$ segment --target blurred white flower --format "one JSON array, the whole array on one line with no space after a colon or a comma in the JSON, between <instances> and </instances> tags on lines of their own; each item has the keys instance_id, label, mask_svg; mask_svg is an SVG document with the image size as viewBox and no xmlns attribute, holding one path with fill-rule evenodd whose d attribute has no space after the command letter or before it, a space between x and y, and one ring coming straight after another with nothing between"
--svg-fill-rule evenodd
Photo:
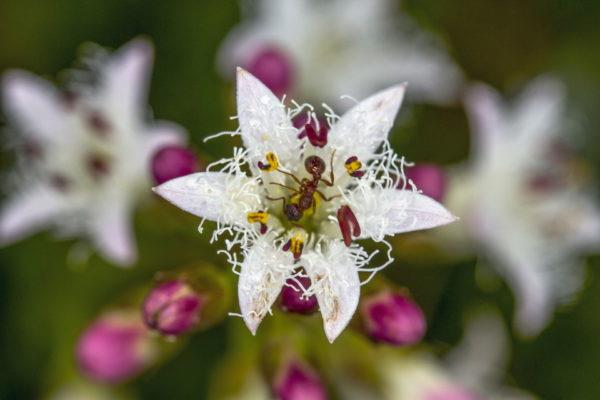
<instances>
[{"instance_id":1,"label":"blurred white flower","mask_svg":"<svg viewBox=\"0 0 600 400\"><path fill-rule=\"evenodd\" d=\"M304 276L310 278L311 286L305 290L305 296L316 296L323 318L326 335L331 342L341 333L355 312L360 292L359 272L370 272L368 279L392 260L380 267L368 267L372 255L351 240L367 238L386 243L384 236L447 224L455 219L443 206L413 189L397 190L398 182L405 179L402 170L404 163L389 147L387 136L403 98L405 85L397 85L371 96L340 117L328 111L328 127L320 125L311 107L305 104L288 110L269 89L248 72L239 68L237 80L238 131L223 134L240 134L246 149L234 149L234 157L214 163L203 172L175 179L158 186L155 191L169 201L192 214L217 222L213 240L223 233L229 233L234 237L226 242L229 261L240 276L238 290L241 314L253 334L288 280ZM311 122L300 129L293 127L292 118L305 110ZM237 253L231 249L237 245L244 251L244 261L238 261ZM218 173L209 170L216 165L224 165Z\"/></svg>"},{"instance_id":2,"label":"blurred white flower","mask_svg":"<svg viewBox=\"0 0 600 400\"><path fill-rule=\"evenodd\" d=\"M581 286L583 274L579 258L580 253L600 242L600 215L593 198L583 187L574 158L560 146L565 124L563 86L547 76L533 81L513 104L506 104L494 90L484 85L477 85L469 91L466 101L467 112L472 125L474 146L470 165L452 177L447 204L465 221L466 234L480 246L512 288L516 299L516 326L523 335L535 335L548 324L556 306L568 302Z\"/></svg>"},{"instance_id":3,"label":"blurred white flower","mask_svg":"<svg viewBox=\"0 0 600 400\"><path fill-rule=\"evenodd\" d=\"M411 97L419 101L447 103L457 98L462 81L462 73L439 44L431 35L419 30L408 17L396 15L393 2L389 0L335 0L331 1L305 0L259 0L246 4L245 16L241 24L230 33L222 46L219 56L219 69L228 80L232 77L235 66L243 66L260 79L279 96L285 94L304 99L319 99L342 109L347 107L347 102L341 102L339 96L344 93L360 99L393 82L404 81L411 82Z\"/></svg>"},{"instance_id":4,"label":"blurred white flower","mask_svg":"<svg viewBox=\"0 0 600 400\"><path fill-rule=\"evenodd\" d=\"M16 187L9 195L0 214L0 241L6 245L43 228L56 227L62 234L87 236L103 256L116 264L129 265L136 260L136 248L131 226L131 213L136 201L151 187L149 159L161 146L182 142L184 132L177 126L165 123L151 123L146 120L146 104L153 52L151 44L143 40L133 40L88 72L92 82L75 85L63 93L50 83L25 71L12 71L5 74L3 85L4 110L12 129L18 133L16 140L18 167L13 175Z\"/></svg>"},{"instance_id":5,"label":"blurred white flower","mask_svg":"<svg viewBox=\"0 0 600 400\"><path fill-rule=\"evenodd\" d=\"M403 357L393 356L384 358L380 369L383 373L384 399L395 400L507 400L531 400L535 398L527 393L503 384L509 353L508 339L502 322L496 313L480 313L468 323L462 342L443 360L439 360L431 354L424 352L404 355Z\"/></svg>"}]
</instances>

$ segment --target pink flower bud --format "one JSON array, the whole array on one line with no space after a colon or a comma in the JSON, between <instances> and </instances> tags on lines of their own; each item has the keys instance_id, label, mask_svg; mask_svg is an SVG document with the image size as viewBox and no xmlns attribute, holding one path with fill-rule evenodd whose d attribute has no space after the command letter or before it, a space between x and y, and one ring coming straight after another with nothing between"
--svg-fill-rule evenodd
<instances>
[{"instance_id":1,"label":"pink flower bud","mask_svg":"<svg viewBox=\"0 0 600 400\"><path fill-rule=\"evenodd\" d=\"M173 145L164 147L154 154L151 164L152 174L156 184L161 184L172 179L190 174L198 171L200 166L196 155L190 150L184 147Z\"/></svg>"},{"instance_id":2,"label":"pink flower bud","mask_svg":"<svg viewBox=\"0 0 600 400\"><path fill-rule=\"evenodd\" d=\"M136 313L117 311L102 315L86 329L79 339L76 349L76 357L81 370L92 379L108 383L119 383L140 373L154 359L154 350L149 333Z\"/></svg>"},{"instance_id":3,"label":"pink flower bud","mask_svg":"<svg viewBox=\"0 0 600 400\"><path fill-rule=\"evenodd\" d=\"M255 54L246 65L246 69L253 75L267 86L276 96L281 98L283 95L289 93L293 83L294 70L292 62L288 56L278 48L271 46L265 46L255 53Z\"/></svg>"},{"instance_id":4,"label":"pink flower bud","mask_svg":"<svg viewBox=\"0 0 600 400\"><path fill-rule=\"evenodd\" d=\"M426 323L423 312L418 305L407 296L403 294L387 290L372 296L363 301L361 308L361 312L364 328L369 336L374 340L379 342L383 342L394 345L409 345L417 343L422 339L426 331Z\"/></svg>"},{"instance_id":5,"label":"pink flower bud","mask_svg":"<svg viewBox=\"0 0 600 400\"><path fill-rule=\"evenodd\" d=\"M200 319L201 306L203 302L200 296L186 283L180 280L172 280L161 284L151 290L144 302L142 312L144 321L149 328L157 331L165 335L180 335L188 332L196 326Z\"/></svg>"},{"instance_id":6,"label":"pink flower bud","mask_svg":"<svg viewBox=\"0 0 600 400\"><path fill-rule=\"evenodd\" d=\"M326 391L324 386L316 373L308 367L295 362L289 362L276 378L274 390L276 395L279 400L323 400L327 399Z\"/></svg>"},{"instance_id":7,"label":"pink flower bud","mask_svg":"<svg viewBox=\"0 0 600 400\"><path fill-rule=\"evenodd\" d=\"M409 167L405 171L406 178L412 180L418 189L422 191L425 195L434 199L439 202L443 201L444 196L446 192L447 180L445 173L440 167L433 164L420 164L413 167Z\"/></svg>"},{"instance_id":8,"label":"pink flower bud","mask_svg":"<svg viewBox=\"0 0 600 400\"><path fill-rule=\"evenodd\" d=\"M309 314L315 311L317 306L317 300L315 296L305 297L304 294L304 290L310 287L311 282L309 278L305 277L296 278L298 282L289 279L286 286L284 286L281 292L281 305L284 310L290 312L304 314ZM298 281L302 287L303 288L299 288Z\"/></svg>"}]
</instances>

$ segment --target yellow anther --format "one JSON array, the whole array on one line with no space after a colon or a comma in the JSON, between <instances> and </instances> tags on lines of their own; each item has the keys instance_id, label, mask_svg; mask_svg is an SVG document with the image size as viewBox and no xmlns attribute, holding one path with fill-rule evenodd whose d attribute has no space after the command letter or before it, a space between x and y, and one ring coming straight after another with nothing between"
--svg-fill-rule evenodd
<instances>
[{"instance_id":1,"label":"yellow anther","mask_svg":"<svg viewBox=\"0 0 600 400\"><path fill-rule=\"evenodd\" d=\"M290 239L291 244L290 247L290 251L295 254L300 252L301 254L304 243L304 237L302 234L298 232Z\"/></svg>"},{"instance_id":2,"label":"yellow anther","mask_svg":"<svg viewBox=\"0 0 600 400\"><path fill-rule=\"evenodd\" d=\"M345 167L348 173L351 174L362 168L362 163L358 160L354 160L350 162L345 164Z\"/></svg>"},{"instance_id":3,"label":"yellow anther","mask_svg":"<svg viewBox=\"0 0 600 400\"><path fill-rule=\"evenodd\" d=\"M277 156L272 152L268 152L265 157L267 162L266 164L260 161L258 163L258 167L262 170L267 172L271 172L277 170L279 167L279 162Z\"/></svg>"},{"instance_id":4,"label":"yellow anther","mask_svg":"<svg viewBox=\"0 0 600 400\"><path fill-rule=\"evenodd\" d=\"M362 168L362 164L359 159L355 156L352 156L345 161L345 167L349 175L353 176L354 177L359 177L363 176L364 172L359 170Z\"/></svg>"},{"instance_id":5,"label":"yellow anther","mask_svg":"<svg viewBox=\"0 0 600 400\"><path fill-rule=\"evenodd\" d=\"M267 212L261 211L257 211L259 212L251 212L247 213L247 219L248 223L256 223L267 224L269 218L269 214Z\"/></svg>"}]
</instances>

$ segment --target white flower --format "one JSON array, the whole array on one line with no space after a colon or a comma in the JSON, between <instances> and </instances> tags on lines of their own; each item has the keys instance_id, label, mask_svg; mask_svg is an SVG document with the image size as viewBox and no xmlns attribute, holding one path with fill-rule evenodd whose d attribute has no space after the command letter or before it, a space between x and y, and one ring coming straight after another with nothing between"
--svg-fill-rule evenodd
<instances>
[{"instance_id":1,"label":"white flower","mask_svg":"<svg viewBox=\"0 0 600 400\"><path fill-rule=\"evenodd\" d=\"M538 333L549 321L556 306L570 300L581 284L583 276L578 255L588 246L600 243L600 215L592 197L581 187L572 158L556 145L561 139L559 135L565 128L564 95L562 86L552 78L544 77L534 81L512 105L505 104L494 90L483 85L476 86L469 91L466 104L474 135L474 147L469 168L454 177L447 203L461 211L469 236L480 245L515 292L516 302L516 326L522 334L531 335Z\"/></svg>"},{"instance_id":2,"label":"white flower","mask_svg":"<svg viewBox=\"0 0 600 400\"><path fill-rule=\"evenodd\" d=\"M342 92L360 99L391 82L408 81L411 85L411 94L416 100L438 103L446 103L455 99L462 83L462 73L432 36L419 30L411 20L404 16L397 16L391 0L335 0L326 2L315 0L260 0L246 3L246 16L241 24L230 33L222 46L219 56L219 68L224 76L229 80L236 65L249 67L264 50L272 49L289 61L291 79L281 78L292 81L293 89L285 92L304 99L318 99L340 108L347 107L348 102L341 102L339 96ZM272 65L264 65L278 75L285 73Z\"/></svg>"},{"instance_id":3,"label":"white flower","mask_svg":"<svg viewBox=\"0 0 600 400\"><path fill-rule=\"evenodd\" d=\"M131 213L136 201L151 185L149 162L154 152L164 145L181 142L183 133L178 126L165 123L150 124L146 120L146 102L153 50L150 44L142 40L135 40L126 45L100 64L94 63L94 70L85 76L92 79L92 83L75 85L66 92L61 92L50 83L25 71L10 71L4 77L3 93L4 111L17 134L18 166L14 178L16 188L9 196L0 214L0 240L5 245L46 227L57 227L63 234L88 236L102 255L114 263L125 265L133 263L136 258L136 248L131 229Z\"/></svg>"},{"instance_id":4,"label":"white flower","mask_svg":"<svg viewBox=\"0 0 600 400\"><path fill-rule=\"evenodd\" d=\"M241 313L248 328L254 333L288 279L303 275L309 277L313 283L304 295L316 295L323 316L326 335L331 342L342 332L358 305L360 287L359 272L375 273L379 268L368 267L371 256L351 240L367 238L382 241L388 235L447 224L455 219L444 207L414 190L396 190L402 175L403 162L389 147L386 138L403 98L405 85L397 85L371 96L340 117L328 113L329 132L324 137L311 130L306 137L299 139L300 130L293 127L290 119L305 109L317 127L318 122L311 106L305 105L289 110L259 80L240 68L237 75L237 99L239 131L223 133L241 135L246 150L235 149L233 158L216 162L203 172L171 180L154 189L157 193L180 208L203 218L217 222L213 240L223 233L229 233L234 237L227 241L225 250L234 269L240 276L238 288ZM239 246L243 252L244 260L239 261L234 246ZM210 171L216 165L224 165L219 172Z\"/></svg>"},{"instance_id":5,"label":"white flower","mask_svg":"<svg viewBox=\"0 0 600 400\"><path fill-rule=\"evenodd\" d=\"M430 353L423 351L407 354L402 357L392 356L382 357L379 369L382 373L384 389L384 399L395 400L477 400L481 399L498 400L534 400L533 396L521 390L503 384L509 354L508 339L502 321L496 313L481 312L469 321L463 339L444 360L439 360Z\"/></svg>"}]
</instances>

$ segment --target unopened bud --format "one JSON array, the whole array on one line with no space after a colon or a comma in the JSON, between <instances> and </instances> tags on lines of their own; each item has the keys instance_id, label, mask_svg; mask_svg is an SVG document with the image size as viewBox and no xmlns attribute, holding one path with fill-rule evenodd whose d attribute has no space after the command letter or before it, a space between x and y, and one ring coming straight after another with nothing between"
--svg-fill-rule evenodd
<instances>
[{"instance_id":1,"label":"unopened bud","mask_svg":"<svg viewBox=\"0 0 600 400\"><path fill-rule=\"evenodd\" d=\"M406 178L412 180L416 187L423 192L426 196L430 197L439 202L443 201L446 192L447 184L447 178L445 173L439 166L432 164L420 164L413 167L407 168L405 172Z\"/></svg>"},{"instance_id":2,"label":"unopened bud","mask_svg":"<svg viewBox=\"0 0 600 400\"><path fill-rule=\"evenodd\" d=\"M152 289L144 301L142 312L144 321L149 328L157 331L164 335L177 336L189 332L198 324L203 303L203 299L184 281L175 279L163 283Z\"/></svg>"},{"instance_id":3,"label":"unopened bud","mask_svg":"<svg viewBox=\"0 0 600 400\"><path fill-rule=\"evenodd\" d=\"M200 169L200 164L195 154L187 148L175 145L164 147L156 152L153 157L151 164L152 174L156 184L161 184L175 178L187 175L196 172Z\"/></svg>"},{"instance_id":4,"label":"unopened bud","mask_svg":"<svg viewBox=\"0 0 600 400\"><path fill-rule=\"evenodd\" d=\"M317 306L317 300L315 295L307 296L306 297L305 292L310 286L311 282L308 277L298 277L293 280L289 279L286 283L281 292L281 305L284 310L290 312L304 314L309 314L315 311Z\"/></svg>"},{"instance_id":5,"label":"unopened bud","mask_svg":"<svg viewBox=\"0 0 600 400\"><path fill-rule=\"evenodd\" d=\"M246 64L246 69L269 88L277 97L281 97L290 91L293 83L294 73L292 61L283 51L275 47L269 46L262 48L256 52L250 61Z\"/></svg>"},{"instance_id":6,"label":"unopened bud","mask_svg":"<svg viewBox=\"0 0 600 400\"><path fill-rule=\"evenodd\" d=\"M383 342L394 345L409 345L417 343L422 339L426 331L426 323L424 315L420 307L412 300L407 295L390 290L386 290L382 292L366 298L361 307L361 314L364 328L369 336L374 340L378 342Z\"/></svg>"},{"instance_id":7,"label":"unopened bud","mask_svg":"<svg viewBox=\"0 0 600 400\"><path fill-rule=\"evenodd\" d=\"M138 314L134 312L114 311L103 315L93 322L83 333L79 339L76 350L77 361L83 373L95 380L108 383L118 383L133 377L143 371L155 358L156 350L147 330L140 319Z\"/></svg>"},{"instance_id":8,"label":"unopened bud","mask_svg":"<svg viewBox=\"0 0 600 400\"><path fill-rule=\"evenodd\" d=\"M275 394L279 400L327 400L326 390L317 373L308 367L296 362L289 362L280 372L276 378L274 389Z\"/></svg>"}]
</instances>

